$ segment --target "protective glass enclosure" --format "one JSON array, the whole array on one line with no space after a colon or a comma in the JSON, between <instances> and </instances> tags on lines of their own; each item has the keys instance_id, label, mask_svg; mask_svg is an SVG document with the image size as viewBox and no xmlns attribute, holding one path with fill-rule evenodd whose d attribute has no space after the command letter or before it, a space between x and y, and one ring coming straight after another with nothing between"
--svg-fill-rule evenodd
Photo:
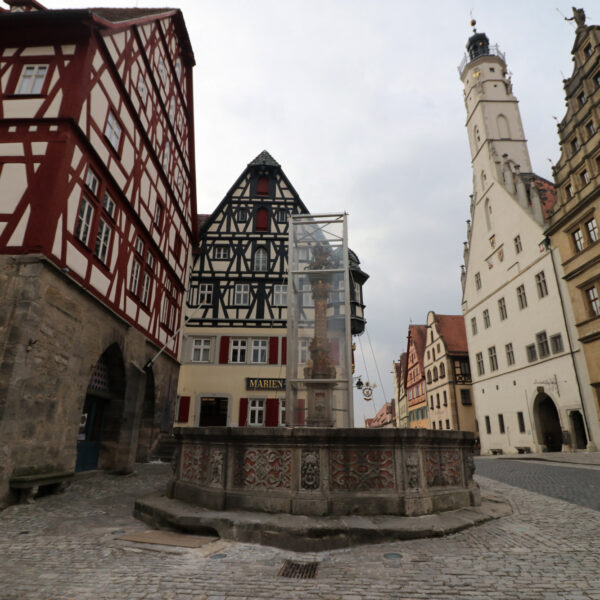
<instances>
[{"instance_id":1,"label":"protective glass enclosure","mask_svg":"<svg viewBox=\"0 0 600 600\"><path fill-rule=\"evenodd\" d=\"M352 367L350 290L346 214L327 214L323 215L294 215L290 217L288 273L287 351L286 425L323 427L353 427L352 394Z\"/></svg>"}]
</instances>

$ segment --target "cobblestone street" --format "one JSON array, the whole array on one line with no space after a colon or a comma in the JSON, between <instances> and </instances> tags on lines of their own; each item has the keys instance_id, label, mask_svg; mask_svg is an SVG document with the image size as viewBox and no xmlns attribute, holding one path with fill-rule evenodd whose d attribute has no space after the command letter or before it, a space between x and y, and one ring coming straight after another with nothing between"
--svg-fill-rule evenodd
<instances>
[{"instance_id":1,"label":"cobblestone street","mask_svg":"<svg viewBox=\"0 0 600 600\"><path fill-rule=\"evenodd\" d=\"M477 477L484 494L500 494L511 501L514 515L444 538L399 542L318 553L304 554L245 544L222 542L218 551L138 544L115 539L124 534L148 530L147 526L131 517L133 498L163 488L170 471L165 464L138 465L138 474L124 478L101 473L76 480L64 494L37 499L34 504L14 506L0 513L0 586L0 600L96 599L125 600L146 599L211 600L268 598L273 600L306 598L330 600L448 598L600 600L600 512L482 477ZM300 580L279 577L278 573L285 559L320 562L316 579ZM569 466L557 470L568 473Z\"/></svg>"}]
</instances>

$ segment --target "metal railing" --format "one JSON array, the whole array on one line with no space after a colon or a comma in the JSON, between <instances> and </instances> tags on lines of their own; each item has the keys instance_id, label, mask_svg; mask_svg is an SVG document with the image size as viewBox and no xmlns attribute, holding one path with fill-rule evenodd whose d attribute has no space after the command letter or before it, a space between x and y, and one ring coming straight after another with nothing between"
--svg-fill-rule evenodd
<instances>
[{"instance_id":1,"label":"metal railing","mask_svg":"<svg viewBox=\"0 0 600 600\"><path fill-rule=\"evenodd\" d=\"M483 56L496 56L500 58L505 62L505 53L501 52L497 43L493 45L490 45L487 52L479 54L473 58L466 52L461 62L457 68L460 76L462 75L466 66L471 62Z\"/></svg>"}]
</instances>

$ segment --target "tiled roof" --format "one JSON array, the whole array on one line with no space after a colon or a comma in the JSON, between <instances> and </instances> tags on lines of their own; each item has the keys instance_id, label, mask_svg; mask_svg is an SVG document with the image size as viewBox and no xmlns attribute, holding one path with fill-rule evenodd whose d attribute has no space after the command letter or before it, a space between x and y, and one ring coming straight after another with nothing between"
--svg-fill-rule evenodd
<instances>
[{"instance_id":1,"label":"tiled roof","mask_svg":"<svg viewBox=\"0 0 600 600\"><path fill-rule=\"evenodd\" d=\"M384 404L382 408L378 412L374 418L370 419L365 419L365 426L368 428L375 428L382 427L389 424L393 422L393 416L391 403L388 402Z\"/></svg>"},{"instance_id":2,"label":"tiled roof","mask_svg":"<svg viewBox=\"0 0 600 600\"><path fill-rule=\"evenodd\" d=\"M464 353L468 352L467 339L463 315L442 315L436 314L436 318L440 335L444 340L447 347L448 353Z\"/></svg>"},{"instance_id":3,"label":"tiled roof","mask_svg":"<svg viewBox=\"0 0 600 600\"><path fill-rule=\"evenodd\" d=\"M414 341L415 346L418 360L421 365L423 364L423 359L426 342L426 325L409 325L409 332L410 336Z\"/></svg>"},{"instance_id":4,"label":"tiled roof","mask_svg":"<svg viewBox=\"0 0 600 600\"><path fill-rule=\"evenodd\" d=\"M556 188L554 184L534 173L525 173L521 175L529 186L535 186L538 192L541 201L544 220L547 221L552 212L552 208L556 202Z\"/></svg>"},{"instance_id":5,"label":"tiled roof","mask_svg":"<svg viewBox=\"0 0 600 600\"><path fill-rule=\"evenodd\" d=\"M200 231L203 226L211 216L210 214L197 214L196 216L197 222L196 220L197 226L197 230Z\"/></svg>"},{"instance_id":6,"label":"tiled roof","mask_svg":"<svg viewBox=\"0 0 600 600\"><path fill-rule=\"evenodd\" d=\"M116 23L132 20L167 12L171 12L177 9L165 8L91 8L90 11L104 19Z\"/></svg>"},{"instance_id":7,"label":"tiled roof","mask_svg":"<svg viewBox=\"0 0 600 600\"><path fill-rule=\"evenodd\" d=\"M398 362L394 362L395 376L398 382L400 382L403 373L406 372L407 360L407 353L405 352L400 355Z\"/></svg>"},{"instance_id":8,"label":"tiled roof","mask_svg":"<svg viewBox=\"0 0 600 600\"><path fill-rule=\"evenodd\" d=\"M280 166L266 150L263 150L254 160L249 163L249 166L269 166L278 167Z\"/></svg>"}]
</instances>

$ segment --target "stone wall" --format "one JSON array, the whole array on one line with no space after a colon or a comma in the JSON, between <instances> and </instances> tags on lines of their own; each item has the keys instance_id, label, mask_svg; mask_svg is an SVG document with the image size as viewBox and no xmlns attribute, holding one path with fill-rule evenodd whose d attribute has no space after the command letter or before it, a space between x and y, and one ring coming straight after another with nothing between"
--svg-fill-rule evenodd
<instances>
[{"instance_id":1,"label":"stone wall","mask_svg":"<svg viewBox=\"0 0 600 600\"><path fill-rule=\"evenodd\" d=\"M474 437L471 432L417 430L413 429L378 429L206 427L174 429L180 445L174 479L169 488L169 496L216 510L252 510L306 515L391 514L413 516L480 504L479 490L472 477L474 469L473 457Z\"/></svg>"},{"instance_id":2,"label":"stone wall","mask_svg":"<svg viewBox=\"0 0 600 600\"><path fill-rule=\"evenodd\" d=\"M142 333L117 316L42 256L2 256L0 260L0 506L17 499L10 489L10 478L72 472L75 467L78 429L87 389L94 366L107 349L112 348L124 378L122 395L112 399L111 432L102 443L99 467L122 472L131 471L136 456L146 380L145 363L159 351ZM159 432L164 403L175 397L179 364L164 354L153 364L154 434L144 436L146 444L151 445Z\"/></svg>"}]
</instances>

